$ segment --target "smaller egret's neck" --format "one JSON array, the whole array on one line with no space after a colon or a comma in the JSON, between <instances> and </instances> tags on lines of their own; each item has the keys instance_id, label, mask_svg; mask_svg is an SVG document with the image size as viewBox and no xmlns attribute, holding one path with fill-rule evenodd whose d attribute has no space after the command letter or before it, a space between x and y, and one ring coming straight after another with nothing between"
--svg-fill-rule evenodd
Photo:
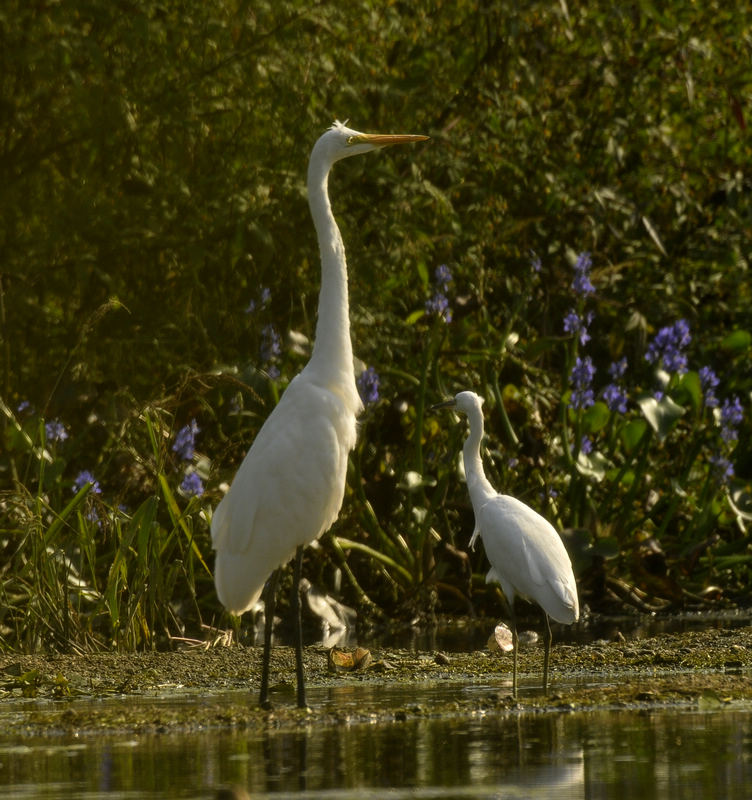
<instances>
[{"instance_id":1,"label":"smaller egret's neck","mask_svg":"<svg viewBox=\"0 0 752 800\"><path fill-rule=\"evenodd\" d=\"M354 380L353 358L350 331L347 273L344 244L332 212L327 190L330 165L322 159L315 158L315 152L309 165L307 186L310 209L318 240L321 260L321 282L315 338L310 365L314 367L328 388L340 390L357 397Z\"/></svg>"},{"instance_id":2,"label":"smaller egret's neck","mask_svg":"<svg viewBox=\"0 0 752 800\"><path fill-rule=\"evenodd\" d=\"M469 433L463 446L463 457L466 481L473 505L476 507L490 497L495 496L496 492L485 476L480 453L480 447L484 432L484 427L482 411L480 407L473 407L468 411Z\"/></svg>"}]
</instances>

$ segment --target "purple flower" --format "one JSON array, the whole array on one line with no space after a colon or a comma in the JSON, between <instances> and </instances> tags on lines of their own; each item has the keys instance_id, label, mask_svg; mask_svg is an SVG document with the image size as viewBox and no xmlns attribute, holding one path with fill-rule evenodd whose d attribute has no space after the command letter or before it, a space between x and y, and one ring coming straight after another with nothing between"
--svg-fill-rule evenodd
<instances>
[{"instance_id":1,"label":"purple flower","mask_svg":"<svg viewBox=\"0 0 752 800\"><path fill-rule=\"evenodd\" d=\"M448 289L449 283L451 283L453 279L452 274L449 268L445 263L437 267L434 274L436 287L445 293Z\"/></svg>"},{"instance_id":2,"label":"purple flower","mask_svg":"<svg viewBox=\"0 0 752 800\"><path fill-rule=\"evenodd\" d=\"M171 449L182 459L188 461L193 458L195 449L195 435L201 431L194 418L191 422L180 429L176 435Z\"/></svg>"},{"instance_id":3,"label":"purple flower","mask_svg":"<svg viewBox=\"0 0 752 800\"><path fill-rule=\"evenodd\" d=\"M430 314L434 314L443 318L445 322L449 323L452 319L452 313L450 308L448 299L445 295L438 291L436 291L432 297L426 301L425 306L426 311Z\"/></svg>"},{"instance_id":4,"label":"purple flower","mask_svg":"<svg viewBox=\"0 0 752 800\"><path fill-rule=\"evenodd\" d=\"M730 460L721 454L719 453L710 457L710 463L716 468L716 475L721 484L727 485L732 477L734 476L734 467Z\"/></svg>"},{"instance_id":5,"label":"purple flower","mask_svg":"<svg viewBox=\"0 0 752 800\"><path fill-rule=\"evenodd\" d=\"M608 369L608 373L611 378L616 381L623 377L626 372L628 362L626 357L622 357L618 362L612 362Z\"/></svg>"},{"instance_id":6,"label":"purple flower","mask_svg":"<svg viewBox=\"0 0 752 800\"><path fill-rule=\"evenodd\" d=\"M580 452L586 455L592 452L593 447L593 443L591 439L587 436L583 436L580 443Z\"/></svg>"},{"instance_id":7,"label":"purple flower","mask_svg":"<svg viewBox=\"0 0 752 800\"><path fill-rule=\"evenodd\" d=\"M743 421L744 413L739 397L735 396L732 400L726 399L723 404L720 410L721 436L724 442L729 443L738 439L737 427Z\"/></svg>"},{"instance_id":8,"label":"purple flower","mask_svg":"<svg viewBox=\"0 0 752 800\"><path fill-rule=\"evenodd\" d=\"M204 491L203 483L197 472L189 472L184 477L180 485L180 490L185 494L189 496L201 496Z\"/></svg>"},{"instance_id":9,"label":"purple flower","mask_svg":"<svg viewBox=\"0 0 752 800\"><path fill-rule=\"evenodd\" d=\"M88 484L91 484L90 492L93 494L101 494L101 488L98 481L94 477L90 471L86 470L81 470L74 480L72 490L74 494L78 492Z\"/></svg>"},{"instance_id":10,"label":"purple flower","mask_svg":"<svg viewBox=\"0 0 752 800\"><path fill-rule=\"evenodd\" d=\"M691 340L689 325L683 318L672 325L661 328L649 345L645 355L646 360L651 363L662 363L668 372L682 374L687 371L687 357L685 351Z\"/></svg>"},{"instance_id":11,"label":"purple flower","mask_svg":"<svg viewBox=\"0 0 752 800\"><path fill-rule=\"evenodd\" d=\"M68 438L68 434L64 425L58 420L53 420L45 424L45 436L48 443L62 442Z\"/></svg>"},{"instance_id":12,"label":"purple flower","mask_svg":"<svg viewBox=\"0 0 752 800\"><path fill-rule=\"evenodd\" d=\"M264 364L268 364L281 355L281 339L272 325L268 324L261 329L262 339L260 350L261 359Z\"/></svg>"},{"instance_id":13,"label":"purple flower","mask_svg":"<svg viewBox=\"0 0 752 800\"><path fill-rule=\"evenodd\" d=\"M592 311L586 313L582 318L574 310L570 310L564 319L563 323L564 331L573 335L578 335L580 344L584 346L591 338L588 332L588 326L592 321L595 315Z\"/></svg>"},{"instance_id":14,"label":"purple flower","mask_svg":"<svg viewBox=\"0 0 752 800\"><path fill-rule=\"evenodd\" d=\"M590 253L582 251L579 255L574 266L575 276L572 285L573 290L579 295L588 295L595 293L595 288L591 282L589 275L592 264Z\"/></svg>"},{"instance_id":15,"label":"purple flower","mask_svg":"<svg viewBox=\"0 0 752 800\"><path fill-rule=\"evenodd\" d=\"M572 369L570 375L570 379L573 389L570 400L570 407L577 409L584 409L594 404L594 394L591 386L596 369L594 366L591 358L588 356L584 358L577 357L575 364Z\"/></svg>"},{"instance_id":16,"label":"purple flower","mask_svg":"<svg viewBox=\"0 0 752 800\"><path fill-rule=\"evenodd\" d=\"M701 389L704 395L704 402L706 407L711 408L718 407L719 403L718 399L715 394L715 390L719 384L719 379L716 375L711 367L707 366L702 366L699 371L699 376L701 385Z\"/></svg>"},{"instance_id":17,"label":"purple flower","mask_svg":"<svg viewBox=\"0 0 752 800\"><path fill-rule=\"evenodd\" d=\"M447 324L452 321L452 314L446 293L449 285L453 280L451 272L446 264L442 264L437 267L434 273L435 283L434 295L425 302L425 309L428 314L432 314L442 317Z\"/></svg>"},{"instance_id":18,"label":"purple flower","mask_svg":"<svg viewBox=\"0 0 752 800\"><path fill-rule=\"evenodd\" d=\"M17 413L21 414L27 412L32 413L33 410L29 401L27 400L23 400L18 404L17 409Z\"/></svg>"},{"instance_id":19,"label":"purple flower","mask_svg":"<svg viewBox=\"0 0 752 800\"><path fill-rule=\"evenodd\" d=\"M271 290L267 287L261 288L260 299L258 303L255 299L251 299L244 313L250 314L254 313L259 308L263 308L269 303L271 296Z\"/></svg>"},{"instance_id":20,"label":"purple flower","mask_svg":"<svg viewBox=\"0 0 752 800\"><path fill-rule=\"evenodd\" d=\"M370 366L359 375L356 382L362 402L366 405L374 403L379 400L379 377L374 367Z\"/></svg>"},{"instance_id":21,"label":"purple flower","mask_svg":"<svg viewBox=\"0 0 752 800\"><path fill-rule=\"evenodd\" d=\"M627 410L627 394L617 383L607 385L603 392L603 397L609 410L624 414Z\"/></svg>"}]
</instances>

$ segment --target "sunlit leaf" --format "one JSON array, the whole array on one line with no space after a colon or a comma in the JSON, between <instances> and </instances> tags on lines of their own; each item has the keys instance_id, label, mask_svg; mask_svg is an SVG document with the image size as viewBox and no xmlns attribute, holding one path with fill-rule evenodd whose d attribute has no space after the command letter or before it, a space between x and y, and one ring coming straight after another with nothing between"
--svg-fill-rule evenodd
<instances>
[{"instance_id":1,"label":"sunlit leaf","mask_svg":"<svg viewBox=\"0 0 752 800\"><path fill-rule=\"evenodd\" d=\"M637 400L645 418L662 441L669 433L680 418L686 410L673 401L667 394L659 400L652 396L647 396Z\"/></svg>"},{"instance_id":2,"label":"sunlit leaf","mask_svg":"<svg viewBox=\"0 0 752 800\"><path fill-rule=\"evenodd\" d=\"M414 470L405 472L399 484L399 488L409 492L414 492L425 487L432 487L436 485L436 479L431 477L426 477Z\"/></svg>"},{"instance_id":3,"label":"sunlit leaf","mask_svg":"<svg viewBox=\"0 0 752 800\"><path fill-rule=\"evenodd\" d=\"M653 225L647 216L642 216L642 222L649 235L661 253L665 256L667 254L660 237Z\"/></svg>"},{"instance_id":4,"label":"sunlit leaf","mask_svg":"<svg viewBox=\"0 0 752 800\"><path fill-rule=\"evenodd\" d=\"M611 465L607 458L598 451L594 451L588 454L581 452L578 455L576 467L579 473L587 477L589 477L597 481L601 481L605 476L608 469Z\"/></svg>"}]
</instances>

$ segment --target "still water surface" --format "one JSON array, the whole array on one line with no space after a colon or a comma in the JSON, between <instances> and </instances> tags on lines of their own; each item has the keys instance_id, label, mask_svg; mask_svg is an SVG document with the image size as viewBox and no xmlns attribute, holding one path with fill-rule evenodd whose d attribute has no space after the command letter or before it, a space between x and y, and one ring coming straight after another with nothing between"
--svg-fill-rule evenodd
<instances>
[{"instance_id":1,"label":"still water surface","mask_svg":"<svg viewBox=\"0 0 752 800\"><path fill-rule=\"evenodd\" d=\"M499 714L430 718L431 702L465 692L493 692L500 687L475 685L406 687L353 686L310 690L309 703L346 708L373 701L375 692L385 706L401 707L418 701L427 715L398 722L332 726L312 725L294 732L243 733L219 730L185 734L54 736L45 739L0 735L0 797L24 798L214 798L218 786L233 784L244 787L253 798L442 798L550 798L691 799L720 798L745 800L752 795L752 712L744 710L709 710L611 711ZM220 704L231 696L212 694L146 702ZM3 709L3 713L23 713L24 703ZM104 702L135 702L132 698Z\"/></svg>"}]
</instances>

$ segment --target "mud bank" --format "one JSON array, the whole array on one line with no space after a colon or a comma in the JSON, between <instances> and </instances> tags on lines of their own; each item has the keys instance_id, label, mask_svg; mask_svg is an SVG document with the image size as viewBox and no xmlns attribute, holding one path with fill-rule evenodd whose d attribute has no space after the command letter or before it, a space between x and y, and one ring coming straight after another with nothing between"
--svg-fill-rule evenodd
<instances>
[{"instance_id":1,"label":"mud bank","mask_svg":"<svg viewBox=\"0 0 752 800\"><path fill-rule=\"evenodd\" d=\"M262 650L238 646L151 653L29 656L0 655L0 721L7 733L37 735L91 731L164 733L226 727L242 729L405 720L421 716L503 713L508 714L583 711L608 708L721 707L735 708L752 703L752 627L658 635L633 641L598 641L583 645L555 645L552 651L550 692L545 698L539 688L543 648L535 645L519 651L521 690L517 701L511 697L511 655L481 651L466 653L420 652L398 649L371 649L367 667L333 674L329 666L329 651L319 647L306 647L305 658L310 710L295 708L293 650L285 647L273 648L274 710L266 712L255 706ZM331 687L349 687L358 701L340 709L335 702L320 702ZM415 687L398 701L383 701L390 687ZM436 687L458 688L443 697ZM473 692L458 691L463 687L474 687Z\"/></svg>"}]
</instances>

